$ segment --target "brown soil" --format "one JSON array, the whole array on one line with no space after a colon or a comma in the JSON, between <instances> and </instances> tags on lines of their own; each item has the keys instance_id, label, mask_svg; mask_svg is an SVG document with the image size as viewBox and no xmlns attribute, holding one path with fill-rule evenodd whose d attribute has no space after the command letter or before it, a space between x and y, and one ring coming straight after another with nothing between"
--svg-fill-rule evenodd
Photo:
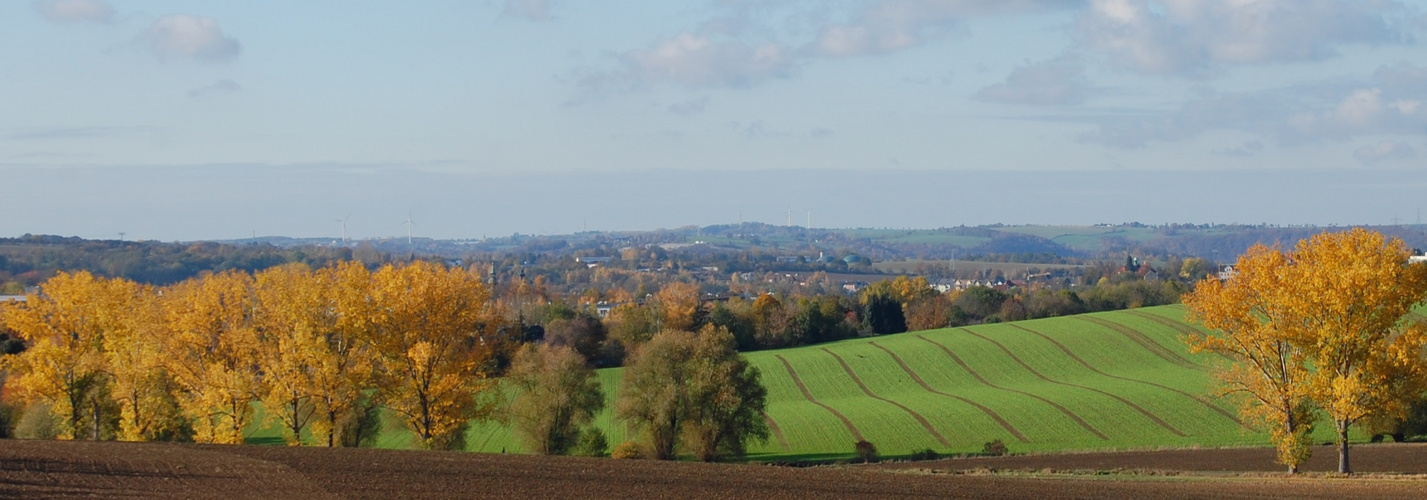
<instances>
[{"instance_id":1,"label":"brown soil","mask_svg":"<svg viewBox=\"0 0 1427 500\"><path fill-rule=\"evenodd\" d=\"M993 457L958 458L936 461L885 463L877 467L897 469L927 469L943 471L971 471L981 469L994 469L1000 471L1030 470L1085 471L1139 470L1156 471L1183 471L1207 473L1262 472L1283 472L1287 469L1276 463L1274 450L1269 448L1231 448L1227 449L1191 449L1150 451L1079 453ZM1351 465L1354 472L1363 473L1427 475L1427 443L1384 443L1353 446L1350 451ZM1334 446L1315 446L1311 459L1300 471L1307 473L1328 473L1337 471L1337 452Z\"/></svg>"},{"instance_id":2,"label":"brown soil","mask_svg":"<svg viewBox=\"0 0 1427 500\"><path fill-rule=\"evenodd\" d=\"M1205 478L1099 479L1086 477L1038 478L956 474L904 473L885 466L822 467L801 469L766 466L383 450L35 441L0 441L0 497L47 498L101 497L106 498L507 498L515 497L638 498L1092 498L1118 497L1157 498L1392 498L1427 496L1427 480L1252 477ZM1221 464L1258 456L1238 450L1215 450L1188 461L1179 452L1154 452L1136 456L1149 464L1217 462ZM1360 454L1363 467L1390 455L1422 465L1425 447L1401 447L1409 453L1368 451ZM993 463L1041 465L1063 461L1063 457L1007 457ZM917 466L976 463L968 460L910 464Z\"/></svg>"}]
</instances>

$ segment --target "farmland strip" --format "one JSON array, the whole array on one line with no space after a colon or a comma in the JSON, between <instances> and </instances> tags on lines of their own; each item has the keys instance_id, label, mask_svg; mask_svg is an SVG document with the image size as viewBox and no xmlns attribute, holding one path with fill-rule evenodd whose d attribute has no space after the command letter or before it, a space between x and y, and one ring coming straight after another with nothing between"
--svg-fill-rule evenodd
<instances>
[{"instance_id":1,"label":"farmland strip","mask_svg":"<svg viewBox=\"0 0 1427 500\"><path fill-rule=\"evenodd\" d=\"M1173 364L1190 369L1203 369L1203 367L1192 362L1169 350L1142 333L1126 326L1099 318L1083 315L1072 316L1070 317L1107 328L1123 335L1158 356Z\"/></svg>"},{"instance_id":2,"label":"farmland strip","mask_svg":"<svg viewBox=\"0 0 1427 500\"><path fill-rule=\"evenodd\" d=\"M836 354L826 348L822 348L822 351L832 356L842 367L855 383L867 396L893 405L901 409L920 423L924 428L928 432L934 437L945 447L951 447L950 443L921 415L915 411L899 403L886 398L881 397L872 392L860 379L843 358Z\"/></svg>"},{"instance_id":3,"label":"farmland strip","mask_svg":"<svg viewBox=\"0 0 1427 500\"><path fill-rule=\"evenodd\" d=\"M778 360L782 362L795 384L800 390L808 401L825 409L839 419L856 440L861 441L865 440L861 433L847 417L833 408L815 399L801 380L792 366L782 355L774 355Z\"/></svg>"},{"instance_id":4,"label":"farmland strip","mask_svg":"<svg viewBox=\"0 0 1427 500\"><path fill-rule=\"evenodd\" d=\"M1154 314L1141 311L1131 310L1127 310L1126 313L1156 322L1160 324L1171 328L1184 335L1201 335L1204 333L1190 326L1180 322ZM1222 353L1216 352L1223 359L1233 362L1234 359Z\"/></svg>"},{"instance_id":5,"label":"farmland strip","mask_svg":"<svg viewBox=\"0 0 1427 500\"><path fill-rule=\"evenodd\" d=\"M1082 385L1054 380L1044 375L1026 363L1000 342L967 329L960 329L961 331L986 341L996 346L1018 364L1031 373L1042 380L1049 383L1088 390L1101 394L1119 401L1135 410L1170 432L1181 437L1186 437L1186 435L1156 415L1139 405L1120 396L1098 389Z\"/></svg>"},{"instance_id":6,"label":"farmland strip","mask_svg":"<svg viewBox=\"0 0 1427 500\"><path fill-rule=\"evenodd\" d=\"M1064 353L1087 369L1100 375L1110 378L1144 384L1176 393L1192 399L1198 402L1213 411L1220 414L1241 426L1245 425L1241 420L1228 411L1216 405L1211 402L1193 394L1170 387L1147 381L1108 374L1099 370L1075 354L1064 345L1050 336L1011 322L1008 326L1039 336L1057 347Z\"/></svg>"},{"instance_id":7,"label":"farmland strip","mask_svg":"<svg viewBox=\"0 0 1427 500\"><path fill-rule=\"evenodd\" d=\"M995 389L1016 393L1041 401L1055 408L1082 427L1103 440L1108 440L1108 437L1093 427L1080 417L1062 405L1037 395L1015 389L998 386L988 381L973 369L951 350L945 346L921 335L917 335L918 338L938 347L955 362L982 384Z\"/></svg>"},{"instance_id":8,"label":"farmland strip","mask_svg":"<svg viewBox=\"0 0 1427 500\"><path fill-rule=\"evenodd\" d=\"M868 342L872 346L882 350L891 356L894 361L917 383L927 391L939 395L955 399L973 406L980 410L995 421L1022 443L1030 442L1023 434L997 413L993 410L972 400L959 396L939 391L930 386L897 355L892 351L874 342Z\"/></svg>"},{"instance_id":9,"label":"farmland strip","mask_svg":"<svg viewBox=\"0 0 1427 500\"><path fill-rule=\"evenodd\" d=\"M784 451L791 451L790 445L778 424L765 412L760 411L761 416L763 417L771 432L772 432Z\"/></svg>"}]
</instances>

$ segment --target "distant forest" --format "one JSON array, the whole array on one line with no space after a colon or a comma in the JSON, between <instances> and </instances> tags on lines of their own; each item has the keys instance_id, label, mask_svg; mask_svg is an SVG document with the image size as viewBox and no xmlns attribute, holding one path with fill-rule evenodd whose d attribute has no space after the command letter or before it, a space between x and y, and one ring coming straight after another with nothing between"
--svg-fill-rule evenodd
<instances>
[{"instance_id":1,"label":"distant forest","mask_svg":"<svg viewBox=\"0 0 1427 500\"><path fill-rule=\"evenodd\" d=\"M877 274L872 262L948 260L1090 265L1124 261L1128 255L1151 263L1197 258L1216 264L1230 263L1253 243L1291 245L1314 234L1342 229L1335 227L1252 225L1130 224L1090 226L1014 226L996 225L915 230L878 228L822 229L747 223L743 224L622 232L586 232L569 235L519 235L477 240L396 239L345 241L328 238L269 238L205 242L167 243L148 241L88 240L76 237L33 235L0 239L0 294L18 294L60 271L86 270L100 275L159 285L172 284L204 273L231 270L256 271L295 261L319 268L337 261L358 260L372 267L389 262L428 259L463 264L488 263L487 268L511 271L540 268L572 270L575 257L611 257L615 267L669 269L717 268L720 273L751 272L811 272ZM1427 225L1372 226L1374 230L1403 240L1410 248L1427 248Z\"/></svg>"}]
</instances>

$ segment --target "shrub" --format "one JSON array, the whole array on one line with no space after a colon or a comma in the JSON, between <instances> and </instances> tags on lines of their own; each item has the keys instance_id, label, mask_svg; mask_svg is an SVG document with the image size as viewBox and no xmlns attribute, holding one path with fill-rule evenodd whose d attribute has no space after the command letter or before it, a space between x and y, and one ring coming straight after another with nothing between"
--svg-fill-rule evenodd
<instances>
[{"instance_id":1,"label":"shrub","mask_svg":"<svg viewBox=\"0 0 1427 500\"><path fill-rule=\"evenodd\" d=\"M983 447L982 454L992 456L1000 456L1008 454L1008 450L1004 442L1000 438L992 441L985 443Z\"/></svg>"},{"instance_id":2,"label":"shrub","mask_svg":"<svg viewBox=\"0 0 1427 500\"><path fill-rule=\"evenodd\" d=\"M611 458L616 459L641 459L645 457L642 449L637 443L626 441L616 446L611 453Z\"/></svg>"},{"instance_id":3,"label":"shrub","mask_svg":"<svg viewBox=\"0 0 1427 500\"><path fill-rule=\"evenodd\" d=\"M604 456L608 454L608 442L606 436L600 429L594 428L590 428L581 432L577 443L574 449L574 454L579 456L600 457Z\"/></svg>"},{"instance_id":4,"label":"shrub","mask_svg":"<svg viewBox=\"0 0 1427 500\"><path fill-rule=\"evenodd\" d=\"M935 460L939 458L939 454L934 450L929 448L915 452L909 456L909 460L920 461Z\"/></svg>"},{"instance_id":5,"label":"shrub","mask_svg":"<svg viewBox=\"0 0 1427 500\"><path fill-rule=\"evenodd\" d=\"M21 414L15 428L15 437L22 439L56 439L59 434L53 414L49 405L41 403L34 403L27 406Z\"/></svg>"},{"instance_id":6,"label":"shrub","mask_svg":"<svg viewBox=\"0 0 1427 500\"><path fill-rule=\"evenodd\" d=\"M871 463L879 461L880 457L878 452L874 444L865 440L855 443L855 455L859 463Z\"/></svg>"}]
</instances>

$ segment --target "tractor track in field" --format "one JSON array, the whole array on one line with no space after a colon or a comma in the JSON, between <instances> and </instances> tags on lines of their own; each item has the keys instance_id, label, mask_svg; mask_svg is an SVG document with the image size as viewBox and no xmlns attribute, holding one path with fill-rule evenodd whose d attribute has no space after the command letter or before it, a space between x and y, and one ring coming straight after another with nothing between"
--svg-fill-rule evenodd
<instances>
[{"instance_id":1,"label":"tractor track in field","mask_svg":"<svg viewBox=\"0 0 1427 500\"><path fill-rule=\"evenodd\" d=\"M967 398L943 392L933 388L914 371L895 353L885 347L874 342L868 342L872 346L884 351L917 383L925 390L931 393L954 399L970 405L981 411L1000 425L1022 443L1030 442L1022 433L996 412L988 407Z\"/></svg>"},{"instance_id":2,"label":"tractor track in field","mask_svg":"<svg viewBox=\"0 0 1427 500\"><path fill-rule=\"evenodd\" d=\"M1176 393L1191 399L1211 410L1227 418L1246 429L1249 427L1232 413L1207 400L1188 392L1152 382L1109 374L1096 368L1077 355L1062 343L1045 334L1011 322L1010 326L1041 337L1055 346L1072 359L1087 369L1105 377L1147 385Z\"/></svg>"},{"instance_id":3,"label":"tractor track in field","mask_svg":"<svg viewBox=\"0 0 1427 500\"><path fill-rule=\"evenodd\" d=\"M1184 335L1203 335L1204 333L1190 326L1180 322L1154 314L1135 310L1125 310L1127 314L1149 320L1171 328ZM1222 359L1232 362L1234 359L1220 352L1214 352Z\"/></svg>"},{"instance_id":4,"label":"tractor track in field","mask_svg":"<svg viewBox=\"0 0 1427 500\"><path fill-rule=\"evenodd\" d=\"M1122 335L1156 355L1175 365L1196 370L1203 370L1204 367L1188 360L1161 345L1141 332L1127 326L1087 315L1078 315L1069 317L1109 329Z\"/></svg>"},{"instance_id":5,"label":"tractor track in field","mask_svg":"<svg viewBox=\"0 0 1427 500\"><path fill-rule=\"evenodd\" d=\"M791 448L784 434L779 426L774 419L765 412L760 411L760 414L782 448L786 452L791 452Z\"/></svg>"},{"instance_id":6,"label":"tractor track in field","mask_svg":"<svg viewBox=\"0 0 1427 500\"><path fill-rule=\"evenodd\" d=\"M817 400L811 393L791 365L781 354L775 356L784 366L796 385L808 401L823 408L838 418L857 441L866 441L860 431L845 415L833 408Z\"/></svg>"},{"instance_id":7,"label":"tractor track in field","mask_svg":"<svg viewBox=\"0 0 1427 500\"><path fill-rule=\"evenodd\" d=\"M852 379L865 395L874 399L888 403L897 407L912 417L944 447L951 447L951 445L942 434L938 432L924 416L908 407L897 402L877 395L868 388L841 356L824 347L822 351L832 356Z\"/></svg>"},{"instance_id":8,"label":"tractor track in field","mask_svg":"<svg viewBox=\"0 0 1427 500\"><path fill-rule=\"evenodd\" d=\"M993 344L1019 365L1041 380L1053 384L1087 390L1115 399L1136 411L1176 436L1186 437L1188 436L1152 412L1133 402L1120 396L1098 389L1082 385L1052 379L1036 370L999 342L981 334L963 328L961 331Z\"/></svg>"},{"instance_id":9,"label":"tractor track in field","mask_svg":"<svg viewBox=\"0 0 1427 500\"><path fill-rule=\"evenodd\" d=\"M1110 438L1092 426L1081 417L1062 405L1040 396L1027 392L996 385L987 380L983 377L946 346L918 334L917 337L939 348L956 363L982 384L992 388L1027 396L1045 403L1055 408L1089 432L1103 440Z\"/></svg>"}]
</instances>

